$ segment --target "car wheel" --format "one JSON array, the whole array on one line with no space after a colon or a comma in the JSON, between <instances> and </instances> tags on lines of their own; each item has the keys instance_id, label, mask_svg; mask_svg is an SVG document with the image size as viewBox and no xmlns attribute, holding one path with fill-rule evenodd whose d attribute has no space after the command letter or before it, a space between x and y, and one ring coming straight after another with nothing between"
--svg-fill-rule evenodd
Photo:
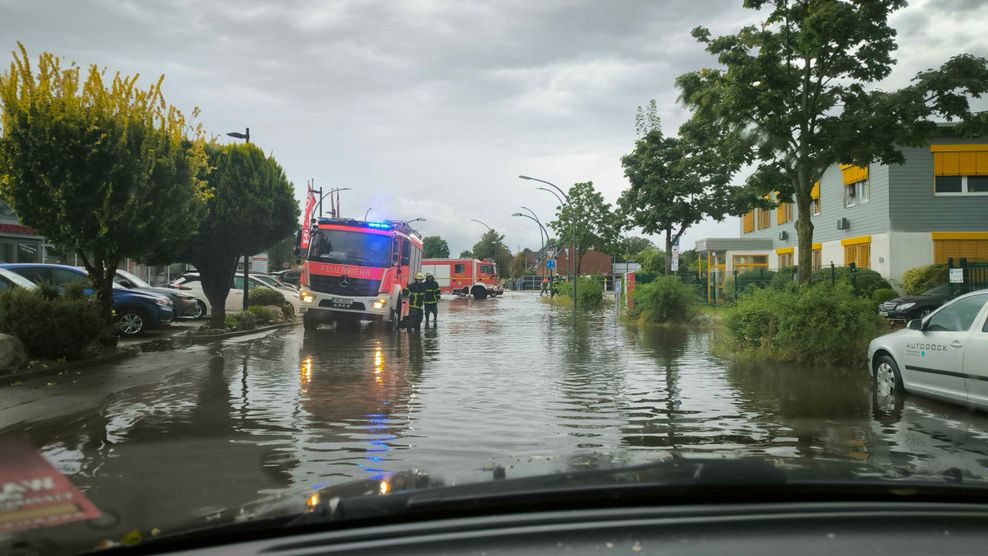
<instances>
[{"instance_id":1,"label":"car wheel","mask_svg":"<svg viewBox=\"0 0 988 556\"><path fill-rule=\"evenodd\" d=\"M196 305L191 315L193 319L198 319L202 318L206 316L207 310L205 303L200 300L196 300Z\"/></svg>"},{"instance_id":2,"label":"car wheel","mask_svg":"<svg viewBox=\"0 0 988 556\"><path fill-rule=\"evenodd\" d=\"M876 358L873 367L874 391L874 413L879 420L884 422L896 418L901 411L905 391L900 372L894 359L889 354L882 354Z\"/></svg>"},{"instance_id":3,"label":"car wheel","mask_svg":"<svg viewBox=\"0 0 988 556\"><path fill-rule=\"evenodd\" d=\"M135 309L125 309L119 312L116 324L116 328L122 335L130 337L140 335L145 329L146 323L149 321L142 311Z\"/></svg>"}]
</instances>

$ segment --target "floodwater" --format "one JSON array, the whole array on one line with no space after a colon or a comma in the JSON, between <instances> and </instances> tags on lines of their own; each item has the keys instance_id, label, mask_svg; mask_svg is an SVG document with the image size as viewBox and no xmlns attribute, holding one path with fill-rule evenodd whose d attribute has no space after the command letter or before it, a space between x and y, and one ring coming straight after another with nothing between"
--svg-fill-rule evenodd
<instances>
[{"instance_id":1,"label":"floodwater","mask_svg":"<svg viewBox=\"0 0 988 556\"><path fill-rule=\"evenodd\" d=\"M424 471L448 484L489 480L495 467L503 468L509 478L604 465L644 463L674 455L724 457L756 456L775 460L845 460L897 466L912 472L940 473L951 467L981 477L988 462L988 418L983 414L910 396L884 412L875 407L865 368L840 371L778 367L733 368L710 354L715 333L699 330L636 327L619 323L612 306L580 313L575 323L571 309L539 302L537 294L510 293L499 299L442 301L439 325L416 334L374 327L352 330L289 328L261 338L147 354L99 371L113 377L129 376L128 365L160 373L160 378L121 390L94 388L95 403L65 404L28 421L0 423L0 438L21 438L45 456L107 514L99 524L64 524L51 532L117 538L131 529L167 528L266 496L413 469ZM55 388L88 388L83 384Z\"/></svg>"}]
</instances>

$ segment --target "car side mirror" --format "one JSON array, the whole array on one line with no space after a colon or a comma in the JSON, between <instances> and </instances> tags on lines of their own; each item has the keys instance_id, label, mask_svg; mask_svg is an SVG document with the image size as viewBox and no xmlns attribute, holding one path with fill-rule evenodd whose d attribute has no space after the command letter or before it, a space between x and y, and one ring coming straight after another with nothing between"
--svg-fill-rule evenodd
<instances>
[{"instance_id":1,"label":"car side mirror","mask_svg":"<svg viewBox=\"0 0 988 556\"><path fill-rule=\"evenodd\" d=\"M917 330L921 331L924 329L923 325L923 321L920 319L913 319L907 322L906 327L911 330Z\"/></svg>"}]
</instances>

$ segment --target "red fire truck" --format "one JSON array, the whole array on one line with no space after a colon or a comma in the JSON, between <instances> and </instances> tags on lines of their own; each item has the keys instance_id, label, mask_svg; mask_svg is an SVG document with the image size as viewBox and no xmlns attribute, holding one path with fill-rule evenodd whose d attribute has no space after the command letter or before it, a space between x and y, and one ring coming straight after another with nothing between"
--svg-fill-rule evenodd
<instances>
[{"instance_id":1,"label":"red fire truck","mask_svg":"<svg viewBox=\"0 0 988 556\"><path fill-rule=\"evenodd\" d=\"M444 259L436 259L426 259L422 261L423 272L432 272L443 293L451 293L461 296L471 295L476 299L482 299L503 294L503 288L500 284L496 271L495 262L468 258Z\"/></svg>"},{"instance_id":2,"label":"red fire truck","mask_svg":"<svg viewBox=\"0 0 988 556\"><path fill-rule=\"evenodd\" d=\"M370 222L337 218L319 218L312 226L309 246L304 255L304 262L300 280L301 311L305 328L312 329L322 322L342 323L363 320L377 320L397 324L407 313L407 304L402 301L401 291L421 268L423 246L420 236L405 223L396 221Z\"/></svg>"}]
</instances>

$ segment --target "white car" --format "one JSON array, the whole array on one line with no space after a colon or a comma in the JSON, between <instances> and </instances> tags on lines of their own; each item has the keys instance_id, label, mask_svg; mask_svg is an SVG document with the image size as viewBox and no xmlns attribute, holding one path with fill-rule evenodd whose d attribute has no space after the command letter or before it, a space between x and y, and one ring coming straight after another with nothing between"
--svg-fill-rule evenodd
<instances>
[{"instance_id":1,"label":"white car","mask_svg":"<svg viewBox=\"0 0 988 556\"><path fill-rule=\"evenodd\" d=\"M910 321L905 329L871 340L868 355L876 386L876 395L885 399L904 392L914 393L988 410L988 315L988 289L963 295L942 306L924 318Z\"/></svg>"},{"instance_id":2,"label":"white car","mask_svg":"<svg viewBox=\"0 0 988 556\"><path fill-rule=\"evenodd\" d=\"M196 297L202 305L203 315L212 314L211 306L207 297L204 292L199 273L191 272L183 275L171 283L171 287L178 289L189 295ZM225 310L232 312L241 311L243 306L243 274L234 276L232 285L225 303ZM296 315L300 313L301 302L297 291L293 292L277 289L293 307ZM253 276L249 277L249 289L262 288L270 288L263 282Z\"/></svg>"}]
</instances>

